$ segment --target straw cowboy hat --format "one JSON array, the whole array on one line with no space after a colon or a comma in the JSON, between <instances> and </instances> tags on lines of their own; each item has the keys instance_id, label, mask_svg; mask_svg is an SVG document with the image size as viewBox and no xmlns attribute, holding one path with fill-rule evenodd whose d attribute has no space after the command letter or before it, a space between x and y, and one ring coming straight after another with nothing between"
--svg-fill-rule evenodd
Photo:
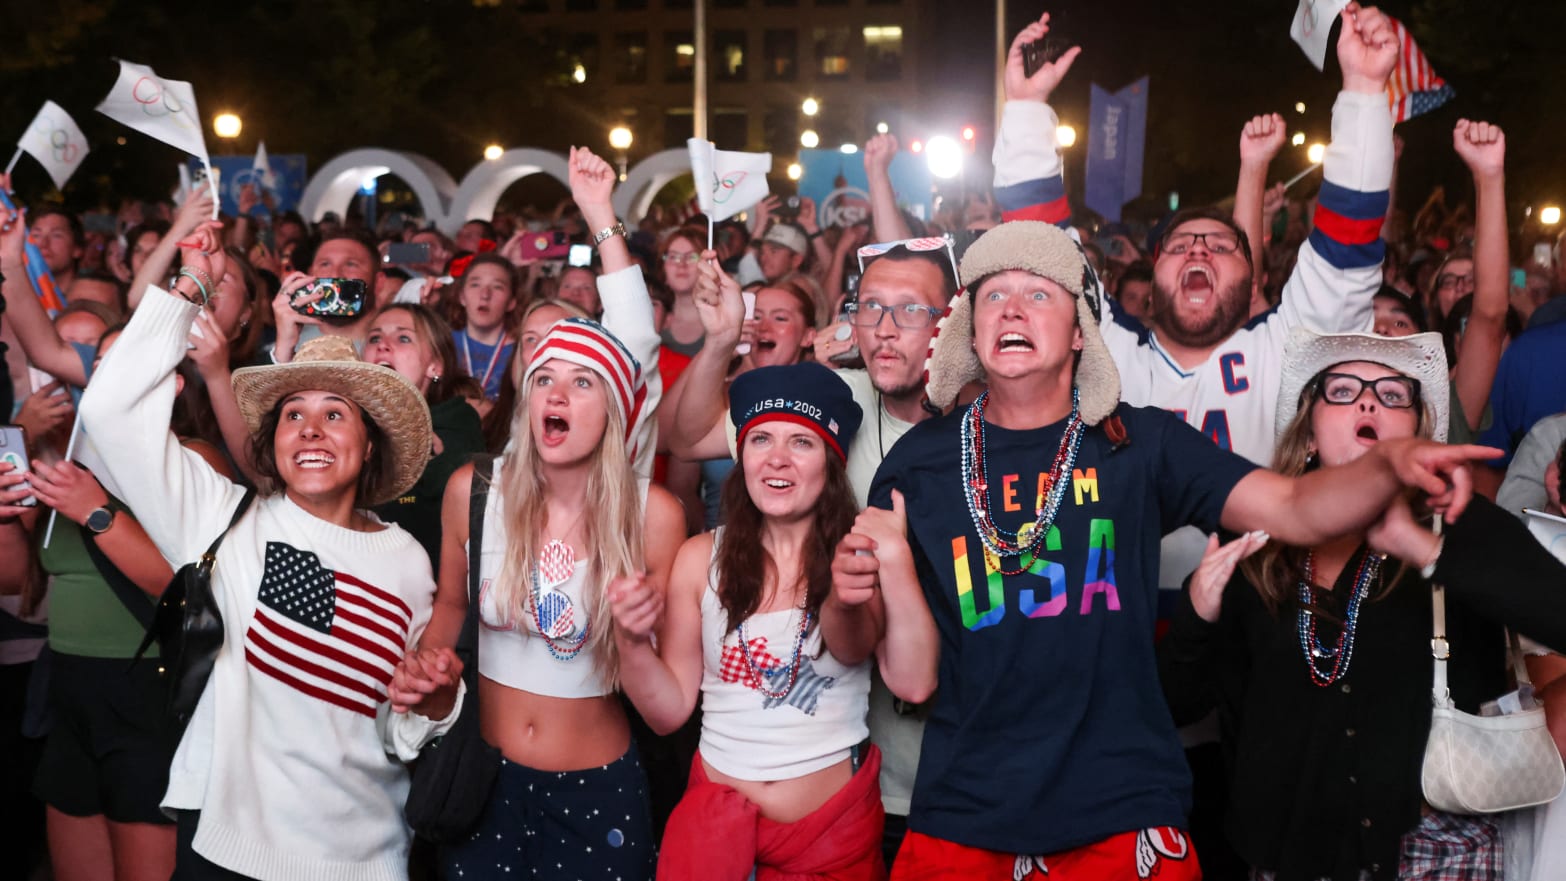
<instances>
[{"instance_id":1,"label":"straw cowboy hat","mask_svg":"<svg viewBox=\"0 0 1566 881\"><path fill-rule=\"evenodd\" d=\"M286 396L299 391L322 390L339 393L359 406L384 433L392 461L394 479L378 498L358 500L361 506L372 507L398 498L416 483L430 459L433 437L431 418L427 403L414 385L390 368L361 361L351 340L335 336L321 336L301 346L290 363L238 369L232 376L232 385L242 415L252 435L259 430L262 420Z\"/></svg>"}]
</instances>

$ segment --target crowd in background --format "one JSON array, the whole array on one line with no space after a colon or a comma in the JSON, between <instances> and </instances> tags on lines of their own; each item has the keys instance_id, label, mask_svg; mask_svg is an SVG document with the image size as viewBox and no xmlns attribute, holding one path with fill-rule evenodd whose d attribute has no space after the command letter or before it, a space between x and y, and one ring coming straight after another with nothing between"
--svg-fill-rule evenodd
<instances>
[{"instance_id":1,"label":"crowd in background","mask_svg":"<svg viewBox=\"0 0 1566 881\"><path fill-rule=\"evenodd\" d=\"M888 172L898 138L877 134L861 151L870 183L864 223L823 227L813 200L770 196L734 221L663 206L621 227L608 206L614 171L586 150L572 151L571 200L469 220L453 236L401 216L380 226L273 211L256 192L217 222L205 189L162 203L125 202L110 232L47 204L0 220L6 408L32 464L0 473L0 846L16 869L75 879L497 877L513 868L542 877L884 878L993 877L1116 877L1144 854L1201 861L1159 877L1359 879L1451 866L1449 877L1556 877L1566 869L1566 809L1543 807L1521 828L1423 806L1415 770L1429 725L1429 581L1450 588L1452 630L1475 640L1453 687L1476 706L1513 688L1500 627L1522 629L1533 690L1566 751L1564 571L1541 556L1516 521L1526 509L1561 516L1566 451L1566 238L1528 239L1507 224L1504 133L1482 122L1458 121L1448 143L1407 143L1393 135L1382 92L1389 67L1379 14L1351 4L1339 53L1345 81L1322 179L1284 189L1267 172L1286 139L1281 116L1257 115L1240 131L1237 194L1214 207L1110 224L1068 205L1047 102L1078 50L1027 75L1017 48L1045 35L1048 17L1017 36L994 158L995 184L943 197L928 220L901 208ZM121 584L152 598L249 503L244 487L295 500L324 526L263 501L228 541L255 546L222 589L266 596L279 547L372 580L398 631L356 728L315 724L243 677L270 676L245 603L232 604L224 652L253 658L219 670L190 729L170 724L155 660L133 664L145 626ZM1050 698L1085 734L1036 733L1051 764L1029 769L1001 725L1046 684L1019 685L1009 699L984 677L1042 677L1010 618L1004 647L974 642L1016 599L1019 576L1066 591L1097 639L1071 635L1075 678ZM470 839L428 852L402 826L403 764L450 728L464 701L479 701L483 735L504 766ZM1103 580L1045 572L1043 544L1087 543L1083 477L1091 462L1102 474L1089 495L1146 494L1148 510L1119 520L1119 608L1137 609L1128 635L1088 615ZM315 420L313 390L338 388L323 362L347 376L402 377L395 394L341 379L375 451L341 489L305 491L346 456L335 440L281 463L288 419ZM1398 189L1397 160L1412 151L1456 151L1470 174L1428 194ZM1338 669L1300 665L1294 612L1308 605L1328 621ZM363 282L363 308L343 318L312 312L322 277ZM24 242L35 243L68 306L48 315L21 268ZM1039 366L1048 296L1061 290L1071 357ZM305 767L319 801L256 795ZM1358 409L1341 456L1314 412ZM482 605L476 656L454 653L473 597ZM973 447L981 470L961 495L938 496ZM267 743L251 760L227 751L211 727ZM1261 500L1296 499L1299 526L1277 524ZM1258 465L1299 483L1260 492L1248 472ZM1364 789L1315 783L1358 761ZM1024 402L1039 402L1056 420L1007 425ZM1045 397L1026 377L1064 377L1065 398ZM1126 833L1127 860L1085 853ZM1444 537L1420 526L1431 508L1452 514ZM984 517L992 498L1004 504L1006 530ZM1155 703L1132 723L1119 699ZM1335 505L1343 522L1317 526L1314 512ZM1385 445L1385 471L1357 461ZM1135 491L1107 479L1136 471ZM265 824L300 809L290 829Z\"/></svg>"}]
</instances>

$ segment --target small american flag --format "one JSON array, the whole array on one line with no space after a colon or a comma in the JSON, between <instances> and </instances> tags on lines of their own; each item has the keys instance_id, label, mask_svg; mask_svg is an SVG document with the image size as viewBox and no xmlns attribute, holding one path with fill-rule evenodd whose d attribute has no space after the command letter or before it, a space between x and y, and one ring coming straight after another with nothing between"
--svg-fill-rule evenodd
<instances>
[{"instance_id":1,"label":"small american flag","mask_svg":"<svg viewBox=\"0 0 1566 881\"><path fill-rule=\"evenodd\" d=\"M768 644L765 636L759 636L750 639L746 644L751 658L757 669L753 672L735 638L735 644L724 646L720 659L720 676L722 681L728 683L740 683L754 690L759 690L762 684L754 672L760 672L763 676L783 667L782 660L768 652Z\"/></svg>"},{"instance_id":2,"label":"small american flag","mask_svg":"<svg viewBox=\"0 0 1566 881\"><path fill-rule=\"evenodd\" d=\"M245 637L246 658L251 668L304 694L373 719L405 649L411 621L411 609L395 595L356 578L324 568L316 555L279 542L268 542L257 610Z\"/></svg>"},{"instance_id":3,"label":"small american flag","mask_svg":"<svg viewBox=\"0 0 1566 881\"><path fill-rule=\"evenodd\" d=\"M1389 98L1394 124L1403 122L1411 118L1438 108L1454 97L1456 91L1435 73L1428 60L1403 24L1395 19L1390 19L1399 48L1399 60L1391 75L1388 87Z\"/></svg>"}]
</instances>

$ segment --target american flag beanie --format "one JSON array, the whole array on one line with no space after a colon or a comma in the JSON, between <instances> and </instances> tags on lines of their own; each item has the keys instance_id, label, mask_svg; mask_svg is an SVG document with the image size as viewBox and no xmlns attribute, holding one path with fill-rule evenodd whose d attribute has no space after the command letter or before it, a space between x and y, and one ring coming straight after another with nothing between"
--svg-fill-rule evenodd
<instances>
[{"instance_id":1,"label":"american flag beanie","mask_svg":"<svg viewBox=\"0 0 1566 881\"><path fill-rule=\"evenodd\" d=\"M571 317L555 322L540 341L526 367L522 384L525 388L538 367L549 360L561 360L591 369L606 381L611 391L609 398L619 406L625 429L627 444L631 442L633 430L638 423L647 393L645 378L640 364L621 341L599 323L590 320Z\"/></svg>"}]
</instances>

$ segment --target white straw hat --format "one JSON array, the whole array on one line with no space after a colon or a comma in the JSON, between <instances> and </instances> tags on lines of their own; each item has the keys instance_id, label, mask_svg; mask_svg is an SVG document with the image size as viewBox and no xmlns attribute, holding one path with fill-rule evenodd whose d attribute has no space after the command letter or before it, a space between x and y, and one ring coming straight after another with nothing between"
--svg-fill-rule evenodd
<instances>
[{"instance_id":1,"label":"white straw hat","mask_svg":"<svg viewBox=\"0 0 1566 881\"><path fill-rule=\"evenodd\" d=\"M1431 438L1443 443L1447 440L1450 415L1450 393L1447 363L1442 335L1430 332L1401 337L1389 337L1366 333L1320 334L1297 328L1286 344L1276 417L1276 430L1280 437L1293 420L1302 403L1301 396L1315 377L1334 365L1357 361L1377 363L1419 382L1419 394L1431 423Z\"/></svg>"}]
</instances>

